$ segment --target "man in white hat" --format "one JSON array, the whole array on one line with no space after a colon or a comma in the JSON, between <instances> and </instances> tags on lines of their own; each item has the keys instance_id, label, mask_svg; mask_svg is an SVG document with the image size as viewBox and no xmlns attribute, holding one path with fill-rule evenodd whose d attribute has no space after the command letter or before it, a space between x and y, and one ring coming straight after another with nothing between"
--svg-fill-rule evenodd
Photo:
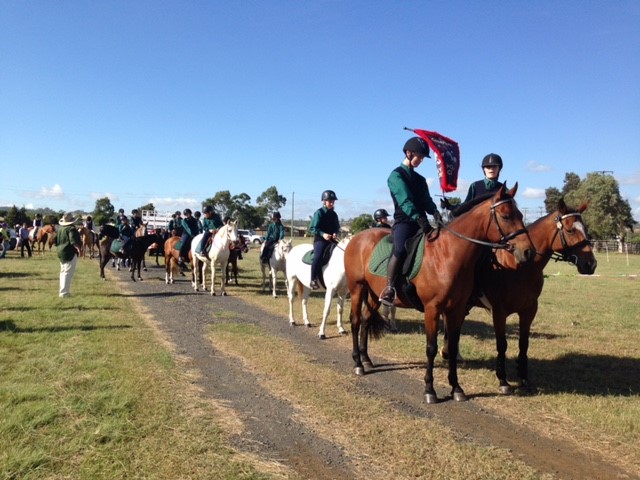
<instances>
[{"instance_id":1,"label":"man in white hat","mask_svg":"<svg viewBox=\"0 0 640 480\"><path fill-rule=\"evenodd\" d=\"M55 243L57 247L57 253L60 260L61 269L60 272L60 284L59 297L68 297L70 293L70 289L71 281L75 272L78 256L81 250L81 242L80 235L74 224L78 221L71 212L67 212L59 222L60 228L56 231Z\"/></svg>"}]
</instances>

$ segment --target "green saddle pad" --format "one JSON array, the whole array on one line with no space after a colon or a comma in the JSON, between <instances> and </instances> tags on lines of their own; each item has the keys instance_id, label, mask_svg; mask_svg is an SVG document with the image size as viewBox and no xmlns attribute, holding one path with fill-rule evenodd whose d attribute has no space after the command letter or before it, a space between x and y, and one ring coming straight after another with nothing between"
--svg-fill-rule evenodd
<instances>
[{"instance_id":1,"label":"green saddle pad","mask_svg":"<svg viewBox=\"0 0 640 480\"><path fill-rule=\"evenodd\" d=\"M175 244L173 248L174 250L178 250L178 252L181 248L182 246L182 242L181 240L179 241Z\"/></svg>"},{"instance_id":2,"label":"green saddle pad","mask_svg":"<svg viewBox=\"0 0 640 480\"><path fill-rule=\"evenodd\" d=\"M304 264L311 265L312 265L314 256L314 252L315 251L311 250L304 254L304 256L302 257L302 261Z\"/></svg>"},{"instance_id":3,"label":"green saddle pad","mask_svg":"<svg viewBox=\"0 0 640 480\"><path fill-rule=\"evenodd\" d=\"M369 267L370 272L378 276L386 277L389 258L393 250L392 234L390 234L383 237L376 246L370 258ZM407 278L412 279L417 275L420 270L421 265L421 261L415 261ZM419 243L415 258L422 259L424 251L425 236L423 235Z\"/></svg>"},{"instance_id":4,"label":"green saddle pad","mask_svg":"<svg viewBox=\"0 0 640 480\"><path fill-rule=\"evenodd\" d=\"M113 253L119 253L124 243L121 239L114 239L109 250Z\"/></svg>"}]
</instances>

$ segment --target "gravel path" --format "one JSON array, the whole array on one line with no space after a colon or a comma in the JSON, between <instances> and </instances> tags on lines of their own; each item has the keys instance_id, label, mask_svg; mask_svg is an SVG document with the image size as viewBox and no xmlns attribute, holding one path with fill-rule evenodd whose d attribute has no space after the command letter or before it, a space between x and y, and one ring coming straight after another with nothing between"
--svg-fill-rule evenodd
<instances>
[{"instance_id":1,"label":"gravel path","mask_svg":"<svg viewBox=\"0 0 640 480\"><path fill-rule=\"evenodd\" d=\"M300 344L322 364L344 371L352 370L352 361L342 348L335 347L331 341L319 342L306 328L290 328L284 317L276 318L234 296L212 298L208 293L195 293L184 277L171 286L164 284L164 268L152 267L143 276L144 282L131 282L126 273L113 272L108 278L119 280L125 296L133 296L151 312L156 312L154 319L179 354L189 358L200 374L198 382L204 394L222 403L237 412L244 425L242 436L232 436L231 445L239 450L258 454L265 459L275 460L291 468L304 478L323 479L352 479L357 477L352 462L339 447L326 441L292 418L294 412L289 404L262 388L252 372L247 371L239 361L214 350L206 335L208 325L222 321L214 315L222 311L235 311L234 322L242 321L257 324L270 334L284 337ZM368 394L385 398L400 410L410 415L434 418L453 429L461 439L471 440L479 444L509 449L515 456L541 473L552 474L561 479L610 478L630 478L613 464L607 463L595 456L574 450L564 442L546 439L522 425L514 424L472 401L461 403L446 401L430 406L423 401L422 386L403 374L402 370L425 367L421 365L378 364L374 374L368 374L360 385ZM441 384L437 390L441 399L448 396L449 387Z\"/></svg>"}]
</instances>

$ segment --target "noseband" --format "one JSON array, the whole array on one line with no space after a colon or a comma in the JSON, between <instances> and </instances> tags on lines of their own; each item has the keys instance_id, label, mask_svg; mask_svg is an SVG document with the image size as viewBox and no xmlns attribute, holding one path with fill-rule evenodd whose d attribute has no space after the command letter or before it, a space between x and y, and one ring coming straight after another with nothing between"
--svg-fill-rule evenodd
<instances>
[{"instance_id":1,"label":"noseband","mask_svg":"<svg viewBox=\"0 0 640 480\"><path fill-rule=\"evenodd\" d=\"M586 231L585 234L585 238L581 241L573 245L568 245L565 235L565 228L563 222L564 219L571 217L577 217L578 221L582 221L581 213L577 212L574 212L562 215L555 216L556 228L551 244L552 247L556 237L560 237L562 247L560 252L552 252L549 258L553 258L556 261L565 261L577 265L577 255L571 254L571 251L579 249L585 246L591 246L592 244L590 240L586 236Z\"/></svg>"}]
</instances>

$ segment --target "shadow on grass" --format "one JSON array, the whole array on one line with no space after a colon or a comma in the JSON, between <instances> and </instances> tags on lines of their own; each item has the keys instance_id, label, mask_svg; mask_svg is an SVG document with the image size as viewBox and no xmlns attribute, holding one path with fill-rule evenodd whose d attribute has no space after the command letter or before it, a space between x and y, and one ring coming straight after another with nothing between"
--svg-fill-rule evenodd
<instances>
[{"instance_id":1,"label":"shadow on grass","mask_svg":"<svg viewBox=\"0 0 640 480\"><path fill-rule=\"evenodd\" d=\"M42 275L40 273L32 272L5 272L0 275L0 278L5 279L10 279L24 278L31 277L38 277ZM5 288L4 286L3 289Z\"/></svg>"},{"instance_id":2,"label":"shadow on grass","mask_svg":"<svg viewBox=\"0 0 640 480\"><path fill-rule=\"evenodd\" d=\"M82 331L105 330L119 330L133 328L129 325L113 325L105 326L83 325L76 325L37 327L21 328L16 326L14 322L10 320L0 321L0 332L7 331L14 333L56 333L70 331Z\"/></svg>"}]
</instances>

